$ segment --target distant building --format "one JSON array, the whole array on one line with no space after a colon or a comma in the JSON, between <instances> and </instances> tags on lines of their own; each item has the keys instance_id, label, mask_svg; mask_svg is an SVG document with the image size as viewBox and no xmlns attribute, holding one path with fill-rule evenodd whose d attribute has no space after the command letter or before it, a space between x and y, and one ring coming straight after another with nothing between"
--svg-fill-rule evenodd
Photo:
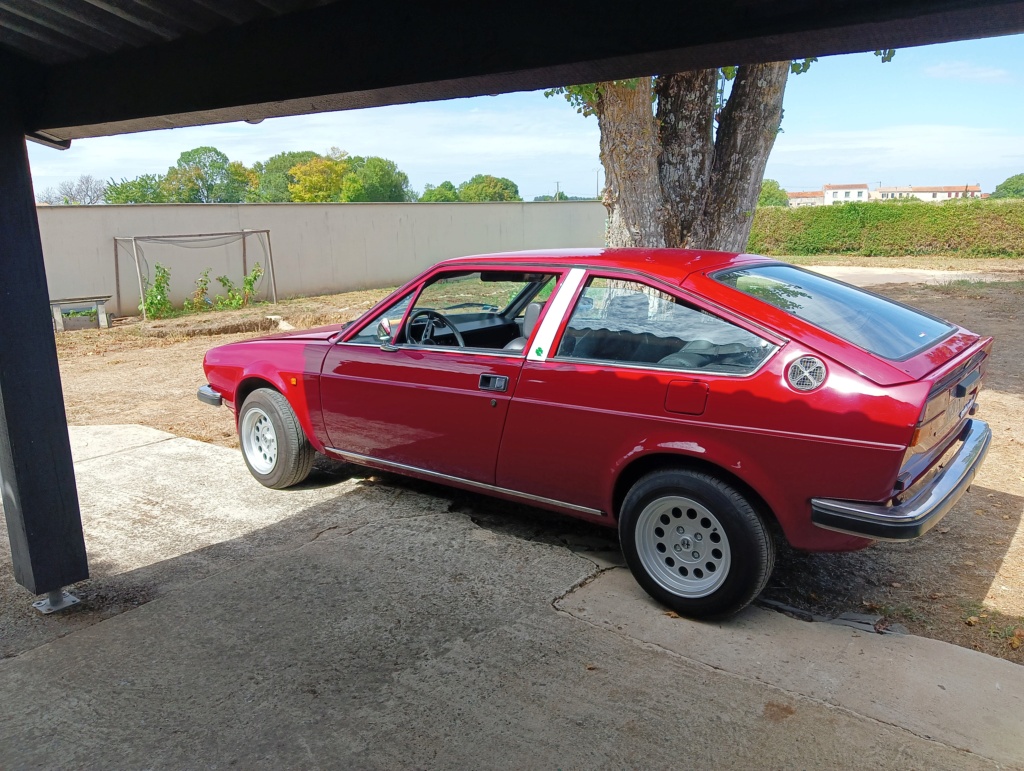
<instances>
[{"instance_id":1,"label":"distant building","mask_svg":"<svg viewBox=\"0 0 1024 771\"><path fill-rule=\"evenodd\" d=\"M845 184L839 185L827 184L823 186L823 204L828 205L844 203L855 201L863 202L869 200L869 189L867 184L861 183L854 184Z\"/></svg>"},{"instance_id":2,"label":"distant building","mask_svg":"<svg viewBox=\"0 0 1024 771\"><path fill-rule=\"evenodd\" d=\"M870 191L867 184L827 184L819 191L787 192L790 208L839 204L843 203L915 198L922 201L935 202L965 198L987 198L989 194L983 194L979 184L950 186L883 186Z\"/></svg>"},{"instance_id":3,"label":"distant building","mask_svg":"<svg viewBox=\"0 0 1024 771\"><path fill-rule=\"evenodd\" d=\"M873 191L872 197L881 200L889 200L903 198L914 198L928 202L938 202L960 198L979 198L983 197L979 183L972 185L946 186L894 186L880 187Z\"/></svg>"},{"instance_id":4,"label":"distant building","mask_svg":"<svg viewBox=\"0 0 1024 771\"><path fill-rule=\"evenodd\" d=\"M823 199L824 193L820 190L816 191L796 192L787 192L790 207L820 206L823 205Z\"/></svg>"}]
</instances>

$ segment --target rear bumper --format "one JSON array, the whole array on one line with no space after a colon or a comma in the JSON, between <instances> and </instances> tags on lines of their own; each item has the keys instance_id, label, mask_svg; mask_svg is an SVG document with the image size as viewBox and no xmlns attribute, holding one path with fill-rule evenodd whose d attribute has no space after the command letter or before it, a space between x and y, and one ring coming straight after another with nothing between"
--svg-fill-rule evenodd
<instances>
[{"instance_id":1,"label":"rear bumper","mask_svg":"<svg viewBox=\"0 0 1024 771\"><path fill-rule=\"evenodd\" d=\"M826 529L877 540L899 541L912 539L924 534L942 519L970 486L989 448L992 432L988 425L981 420L973 419L967 422L961 435L961 446L942 470L909 500L893 506L863 502L816 498L811 501L812 510L811 519L814 524Z\"/></svg>"},{"instance_id":2,"label":"rear bumper","mask_svg":"<svg viewBox=\"0 0 1024 771\"><path fill-rule=\"evenodd\" d=\"M203 403L218 407L222 405L223 401L221 394L208 385L204 385L198 389L197 398Z\"/></svg>"}]
</instances>

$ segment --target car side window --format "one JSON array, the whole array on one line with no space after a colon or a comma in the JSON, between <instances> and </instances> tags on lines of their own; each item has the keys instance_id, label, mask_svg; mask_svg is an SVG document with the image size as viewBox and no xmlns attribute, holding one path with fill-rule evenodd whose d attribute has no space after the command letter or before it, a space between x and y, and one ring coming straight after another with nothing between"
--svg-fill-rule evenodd
<instances>
[{"instance_id":1,"label":"car side window","mask_svg":"<svg viewBox=\"0 0 1024 771\"><path fill-rule=\"evenodd\" d=\"M527 319L536 320L541 306L550 294L556 282L554 273L504 269L445 272L435 276L423 286L408 315L405 328L396 338L396 343L417 346L476 349L506 352L510 355L522 355L529 326ZM534 312L530 312L529 305L536 305Z\"/></svg>"},{"instance_id":2,"label":"car side window","mask_svg":"<svg viewBox=\"0 0 1024 771\"><path fill-rule=\"evenodd\" d=\"M750 374L775 350L771 343L750 332L645 283L592 276L580 296L560 342L556 357L689 371L706 371L727 374Z\"/></svg>"},{"instance_id":3,"label":"car side window","mask_svg":"<svg viewBox=\"0 0 1024 771\"><path fill-rule=\"evenodd\" d=\"M382 312L373 317L357 334L347 342L351 343L360 344L381 345L381 341L377 335L378 326L386 320L388 328L393 332L397 330L406 312L412 297L412 292L405 295Z\"/></svg>"}]
</instances>

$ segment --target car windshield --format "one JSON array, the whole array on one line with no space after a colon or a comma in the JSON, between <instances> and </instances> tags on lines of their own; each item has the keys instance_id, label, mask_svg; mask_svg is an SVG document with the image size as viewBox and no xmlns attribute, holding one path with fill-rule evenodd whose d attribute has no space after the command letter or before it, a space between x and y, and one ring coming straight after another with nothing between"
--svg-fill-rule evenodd
<instances>
[{"instance_id":1,"label":"car windshield","mask_svg":"<svg viewBox=\"0 0 1024 771\"><path fill-rule=\"evenodd\" d=\"M762 265L724 271L713 275L716 280L779 308L879 356L892 360L903 360L932 345L950 334L954 327L948 323L911 308L871 293L789 265Z\"/></svg>"}]
</instances>

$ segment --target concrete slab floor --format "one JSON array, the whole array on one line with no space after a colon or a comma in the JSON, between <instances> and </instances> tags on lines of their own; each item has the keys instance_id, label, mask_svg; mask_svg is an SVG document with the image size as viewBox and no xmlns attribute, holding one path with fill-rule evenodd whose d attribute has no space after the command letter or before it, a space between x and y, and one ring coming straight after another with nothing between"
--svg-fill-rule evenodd
<instances>
[{"instance_id":1,"label":"concrete slab floor","mask_svg":"<svg viewBox=\"0 0 1024 771\"><path fill-rule=\"evenodd\" d=\"M248 477L238 452L149 432L74 429L76 464L95 578L80 588L84 603L66 615L36 616L26 629L11 621L32 597L0 598L0 628L10 652L0 663L0 768L462 768L781 767L980 768L1024 766L1018 667L933 641L865 635L842 627L808 624L764 611L751 611L728 623L709 626L670 618L644 597L608 549L607 535L552 515L418 483L351 478L337 468L298 492L268 492Z\"/></svg>"}]
</instances>

